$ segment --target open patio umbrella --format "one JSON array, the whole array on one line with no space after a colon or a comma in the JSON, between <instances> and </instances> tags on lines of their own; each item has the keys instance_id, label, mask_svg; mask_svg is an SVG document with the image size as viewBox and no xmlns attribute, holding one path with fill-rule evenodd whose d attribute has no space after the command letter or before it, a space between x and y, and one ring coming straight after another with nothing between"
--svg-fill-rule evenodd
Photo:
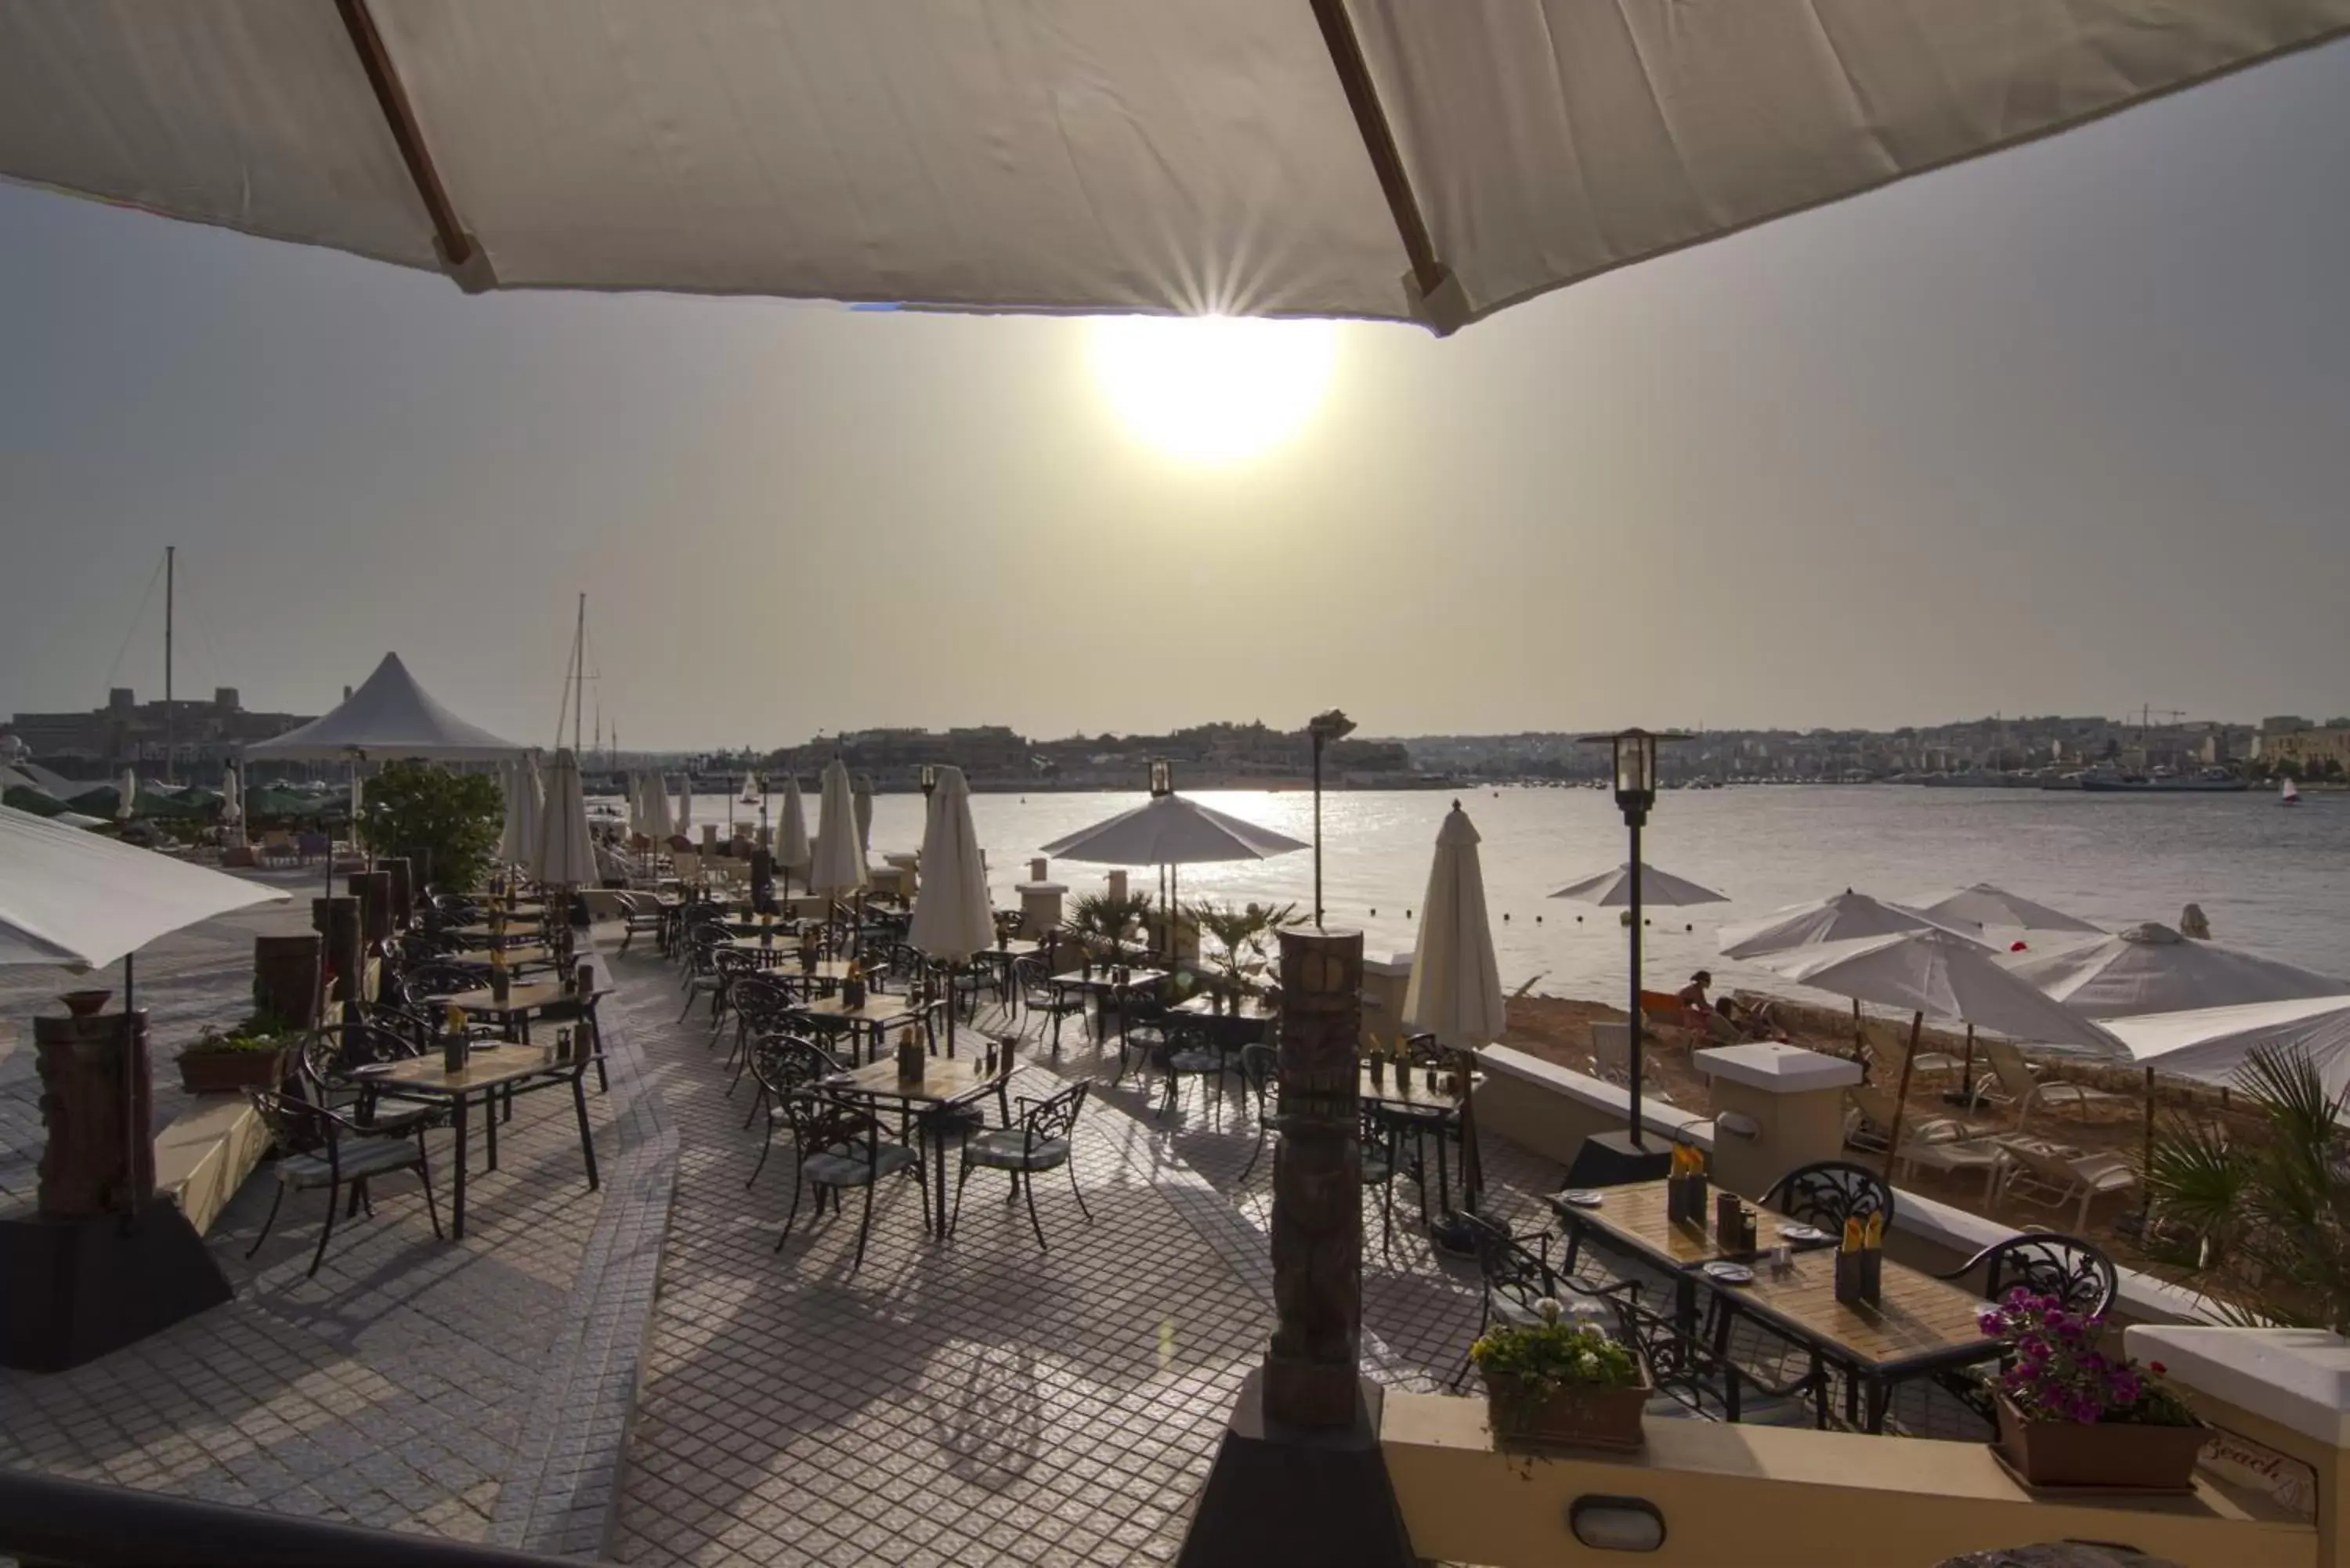
<instances>
[{"instance_id":1,"label":"open patio umbrella","mask_svg":"<svg viewBox=\"0 0 2350 1568\"><path fill-rule=\"evenodd\" d=\"M2247 1005L2350 995L2350 982L2237 949L2187 938L2170 927L2146 922L2082 947L2007 961L2008 971L2087 1017L2102 1020L2238 1009ZM2149 1164L2154 1128L2154 1076L2168 1068L2147 1064L2143 1147Z\"/></svg>"},{"instance_id":2,"label":"open patio umbrella","mask_svg":"<svg viewBox=\"0 0 2350 1568\"><path fill-rule=\"evenodd\" d=\"M785 870L785 892L788 897L790 871L798 870L805 877L810 869L812 854L802 794L795 772L786 774L777 826L775 850L777 865Z\"/></svg>"},{"instance_id":3,"label":"open patio umbrella","mask_svg":"<svg viewBox=\"0 0 2350 1568\"><path fill-rule=\"evenodd\" d=\"M1462 1091L1463 1206L1474 1212L1482 1179L1469 1091L1478 1047L1500 1039L1506 1026L1506 1005L1498 970L1478 846L1481 837L1457 799L1440 825L1422 906L1422 919L1400 1016L1405 1026L1432 1033L1440 1045L1459 1053Z\"/></svg>"},{"instance_id":4,"label":"open patio umbrella","mask_svg":"<svg viewBox=\"0 0 2350 1568\"><path fill-rule=\"evenodd\" d=\"M1789 981L1913 1013L1908 1045L1896 1093L1886 1159L1888 1177L1896 1158L1911 1066L1918 1053L1924 1017L1929 1013L2033 1043L2071 1045L2116 1058L2126 1054L2122 1044L2104 1029L2009 972L1986 947L1956 932L1923 929L1789 952L1769 966Z\"/></svg>"},{"instance_id":5,"label":"open patio umbrella","mask_svg":"<svg viewBox=\"0 0 2350 1568\"><path fill-rule=\"evenodd\" d=\"M2040 933L2101 936L2104 929L2090 922L1985 882L1955 890L1909 900L1903 906L1944 924L1966 928L1993 928Z\"/></svg>"},{"instance_id":6,"label":"open patio umbrella","mask_svg":"<svg viewBox=\"0 0 2350 1568\"><path fill-rule=\"evenodd\" d=\"M527 867L542 886L574 888L595 885L601 879L586 811L582 780L577 758L570 748L558 748L552 758L546 783L546 794Z\"/></svg>"},{"instance_id":7,"label":"open patio umbrella","mask_svg":"<svg viewBox=\"0 0 2350 1568\"><path fill-rule=\"evenodd\" d=\"M181 861L0 805L0 965L62 965L79 970L123 963L123 1011L135 1012L135 951L165 934L225 913L288 897L285 891Z\"/></svg>"},{"instance_id":8,"label":"open patio umbrella","mask_svg":"<svg viewBox=\"0 0 2350 1568\"><path fill-rule=\"evenodd\" d=\"M972 0L951 6L824 5L777 0L608 0L583 28L568 7L390 3L275 6L258 26L245 6L20 3L0 8L0 173L117 203L446 274L466 289L545 287L749 294L995 309L1322 315L1418 321L1445 331L1568 283L2065 129L2350 28L2350 0L1884 5L1883 0L1534 0L1471 5L1240 0Z\"/></svg>"},{"instance_id":9,"label":"open patio umbrella","mask_svg":"<svg viewBox=\"0 0 2350 1568\"><path fill-rule=\"evenodd\" d=\"M1931 929L1950 929L1981 945L1979 937L1960 924L1942 922L1912 909L1877 899L1849 888L1823 899L1784 907L1751 923L1721 929L1720 952L1728 959L1756 961L1794 953L1802 950L1871 938ZM1856 999L1851 1008L1856 1048L1863 1044L1860 1002Z\"/></svg>"},{"instance_id":10,"label":"open patio umbrella","mask_svg":"<svg viewBox=\"0 0 2350 1568\"><path fill-rule=\"evenodd\" d=\"M931 958L958 966L994 942L994 927L983 856L972 822L968 785L959 766L941 765L928 803L920 864L922 869L909 928L909 944ZM951 979L948 999L948 1039L951 1056L955 1034L954 988Z\"/></svg>"},{"instance_id":11,"label":"open patio umbrella","mask_svg":"<svg viewBox=\"0 0 2350 1568\"><path fill-rule=\"evenodd\" d=\"M1728 901L1727 896L1643 863L1641 869L1641 896L1644 906L1681 907ZM1628 862L1612 869L1578 880L1550 894L1549 898L1581 901L1605 908L1629 906L1632 870Z\"/></svg>"},{"instance_id":12,"label":"open patio umbrella","mask_svg":"<svg viewBox=\"0 0 2350 1568\"><path fill-rule=\"evenodd\" d=\"M856 900L858 925L861 930L862 890L868 885L868 869L856 829L851 784L846 763L837 758L826 764L821 775L818 830L813 848L808 876L810 892L837 899L846 894Z\"/></svg>"},{"instance_id":13,"label":"open patio umbrella","mask_svg":"<svg viewBox=\"0 0 2350 1568\"><path fill-rule=\"evenodd\" d=\"M1149 801L1042 846L1039 852L1048 857L1091 864L1159 867L1170 868L1167 925L1171 955L1174 934L1172 913L1177 902L1176 868L1182 866L1263 859L1309 848L1307 844L1204 806L1176 794L1159 768Z\"/></svg>"},{"instance_id":14,"label":"open patio umbrella","mask_svg":"<svg viewBox=\"0 0 2350 1568\"><path fill-rule=\"evenodd\" d=\"M2137 1064L2154 1071L2222 1086L2231 1085L2249 1056L2258 1049L2305 1054L2314 1065L2328 1094L2338 1097L2350 1091L2350 993L2116 1018L2107 1025Z\"/></svg>"}]
</instances>

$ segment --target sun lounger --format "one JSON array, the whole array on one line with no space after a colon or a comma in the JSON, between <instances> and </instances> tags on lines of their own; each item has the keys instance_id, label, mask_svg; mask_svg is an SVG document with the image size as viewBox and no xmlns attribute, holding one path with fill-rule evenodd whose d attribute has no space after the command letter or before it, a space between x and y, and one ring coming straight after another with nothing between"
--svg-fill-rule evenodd
<instances>
[{"instance_id":1,"label":"sun lounger","mask_svg":"<svg viewBox=\"0 0 2350 1568\"><path fill-rule=\"evenodd\" d=\"M1887 1146L1894 1117L1894 1097L1887 1088L1867 1085L1852 1085L1846 1092L1849 1113L1846 1121L1846 1140L1852 1147L1882 1152ZM1925 1143L1948 1142L1975 1137L1979 1130L1953 1118L1942 1116L1916 1117L1905 1115L1901 1123L1905 1150L1913 1140Z\"/></svg>"},{"instance_id":2,"label":"sun lounger","mask_svg":"<svg viewBox=\"0 0 2350 1568\"><path fill-rule=\"evenodd\" d=\"M1979 1040L1979 1049L1990 1064L2002 1096L2017 1106L2014 1130L2021 1132L2034 1105L2070 1106L2084 1112L2099 1104L2126 1104L2129 1096L2061 1080L2041 1080L2015 1046L2004 1041Z\"/></svg>"},{"instance_id":3,"label":"sun lounger","mask_svg":"<svg viewBox=\"0 0 2350 1568\"><path fill-rule=\"evenodd\" d=\"M1590 1026L1592 1048L1592 1064L1596 1075L1607 1082L1619 1084L1628 1081L1630 1027L1625 1023L1595 1022Z\"/></svg>"},{"instance_id":4,"label":"sun lounger","mask_svg":"<svg viewBox=\"0 0 2350 1568\"><path fill-rule=\"evenodd\" d=\"M2085 1234L2090 1206L2096 1198L2133 1190L2138 1183L2136 1172L2126 1157L2110 1153L2084 1155L2043 1140L2011 1135L1998 1140L2014 1164L2002 1188L2009 1195L2055 1209L2078 1199L2078 1209L2072 1230Z\"/></svg>"},{"instance_id":5,"label":"sun lounger","mask_svg":"<svg viewBox=\"0 0 2350 1568\"><path fill-rule=\"evenodd\" d=\"M1900 1082L1904 1058L1909 1054L1906 1033L1890 1031L1877 1025L1869 1025L1865 1032L1875 1075L1888 1091ZM1960 1058L1942 1053L1920 1050L1909 1063L1912 1080L1922 1075L1929 1076L1960 1073L1963 1064Z\"/></svg>"}]
</instances>

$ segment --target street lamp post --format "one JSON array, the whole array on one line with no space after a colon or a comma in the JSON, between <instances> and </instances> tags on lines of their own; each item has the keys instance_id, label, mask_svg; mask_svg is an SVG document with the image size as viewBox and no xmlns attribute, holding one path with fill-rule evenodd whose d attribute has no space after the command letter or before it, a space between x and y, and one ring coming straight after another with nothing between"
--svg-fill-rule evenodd
<instances>
[{"instance_id":1,"label":"street lamp post","mask_svg":"<svg viewBox=\"0 0 2350 1568\"><path fill-rule=\"evenodd\" d=\"M1335 708L1315 716L1307 725L1312 742L1314 882L1314 923L1318 929L1323 924L1323 846L1321 805L1323 753L1327 743L1353 732L1357 725L1340 710Z\"/></svg>"},{"instance_id":2,"label":"street lamp post","mask_svg":"<svg viewBox=\"0 0 2350 1568\"><path fill-rule=\"evenodd\" d=\"M1586 743L1608 745L1612 748L1614 794L1627 828L1629 842L1628 929L1629 937L1627 1002L1628 1023L1628 1140L1635 1156L1643 1148L1642 1089L1644 1048L1641 1002L1643 917L1642 831L1658 790L1658 743L1686 738L1677 733L1657 733L1636 728L1618 732L1582 737Z\"/></svg>"}]
</instances>

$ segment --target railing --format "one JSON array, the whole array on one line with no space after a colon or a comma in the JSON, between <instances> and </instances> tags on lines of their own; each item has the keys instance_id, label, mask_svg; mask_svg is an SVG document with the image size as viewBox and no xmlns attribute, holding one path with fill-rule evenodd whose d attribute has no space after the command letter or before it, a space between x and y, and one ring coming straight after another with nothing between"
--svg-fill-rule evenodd
<instances>
[{"instance_id":1,"label":"railing","mask_svg":"<svg viewBox=\"0 0 2350 1568\"><path fill-rule=\"evenodd\" d=\"M15 1557L27 1568L577 1568L576 1560L319 1521L22 1471L0 1470L0 1557Z\"/></svg>"}]
</instances>

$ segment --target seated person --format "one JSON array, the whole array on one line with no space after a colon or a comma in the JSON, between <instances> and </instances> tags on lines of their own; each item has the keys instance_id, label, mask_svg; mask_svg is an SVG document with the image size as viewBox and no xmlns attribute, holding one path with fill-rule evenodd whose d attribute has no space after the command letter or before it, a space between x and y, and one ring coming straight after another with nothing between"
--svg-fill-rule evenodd
<instances>
[{"instance_id":1,"label":"seated person","mask_svg":"<svg viewBox=\"0 0 2350 1568\"><path fill-rule=\"evenodd\" d=\"M1692 975L1689 983L1676 994L1684 1012L1683 1024L1701 1034L1711 1033L1710 1014L1713 1010L1707 992L1713 981L1709 971L1701 970Z\"/></svg>"}]
</instances>

